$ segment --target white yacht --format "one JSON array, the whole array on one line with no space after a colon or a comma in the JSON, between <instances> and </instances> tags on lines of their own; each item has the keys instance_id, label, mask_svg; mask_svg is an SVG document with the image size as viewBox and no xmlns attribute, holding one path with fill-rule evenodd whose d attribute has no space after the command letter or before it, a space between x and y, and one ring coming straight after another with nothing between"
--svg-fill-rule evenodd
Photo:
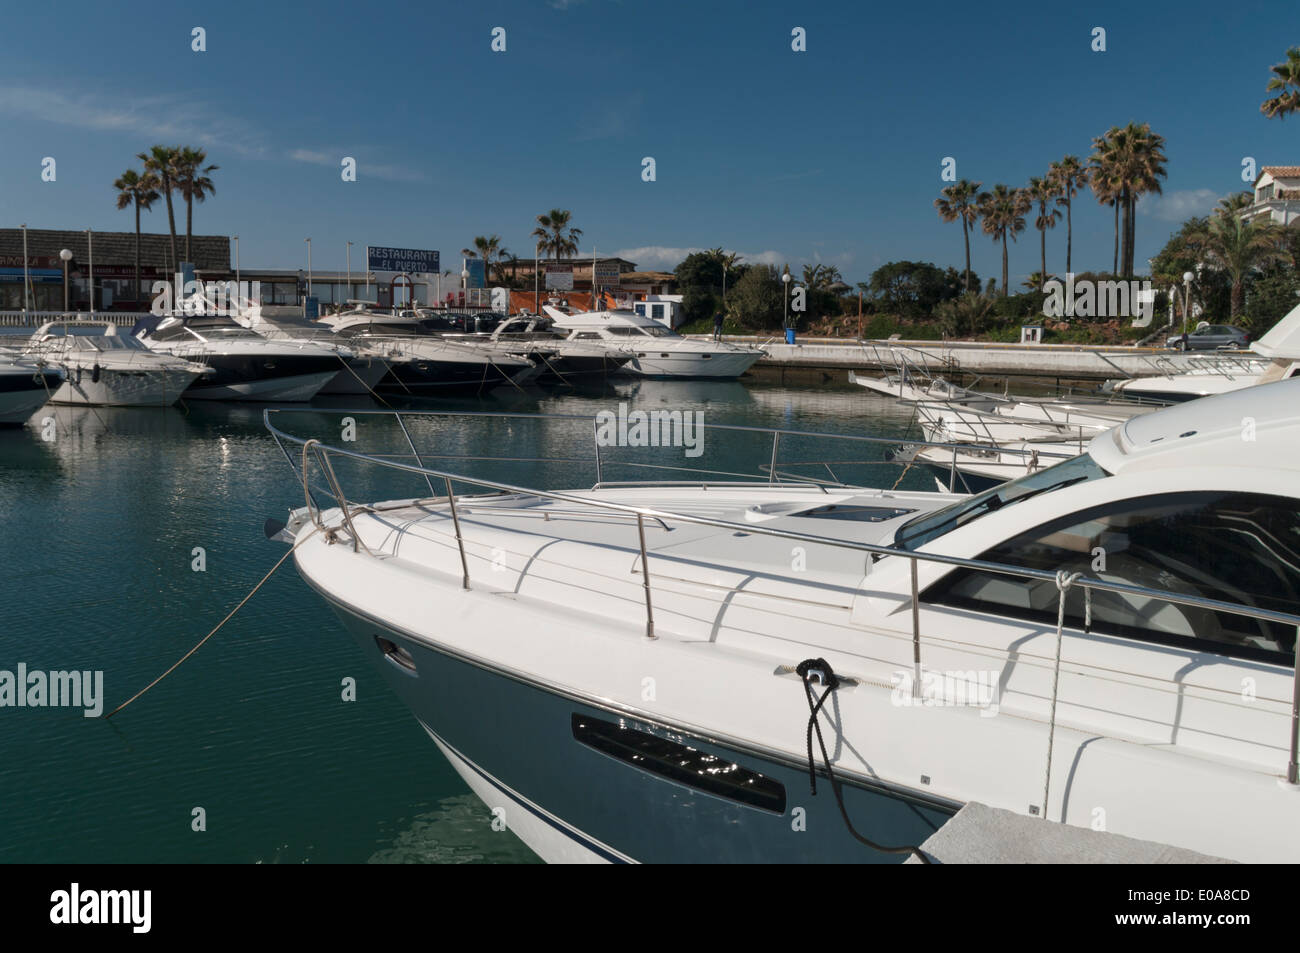
<instances>
[{"instance_id":1,"label":"white yacht","mask_svg":"<svg viewBox=\"0 0 1300 953\"><path fill-rule=\"evenodd\" d=\"M1109 832L1244 862L1300 862L1295 651L1300 605L1300 380L1289 380L1138 416L1093 439L1084 455L975 496L802 484L612 484L567 491L531 489L429 469L413 486L481 487L482 493L295 510L287 526L300 576L323 597L465 782L538 854L549 861L901 861L967 802ZM297 478L317 483L319 463L341 457L374 472L399 466L388 458L312 443L318 462ZM277 427L264 415L277 441L308 444ZM365 498L359 484L340 488L343 499Z\"/></svg>"},{"instance_id":2,"label":"white yacht","mask_svg":"<svg viewBox=\"0 0 1300 953\"><path fill-rule=\"evenodd\" d=\"M44 405L63 382L62 371L46 362L26 359L17 349L0 348L0 427L22 426L38 408Z\"/></svg>"},{"instance_id":3,"label":"white yacht","mask_svg":"<svg viewBox=\"0 0 1300 953\"><path fill-rule=\"evenodd\" d=\"M735 379L744 373L766 353L759 349L724 343L684 338L658 321L631 311L616 310L569 313L549 305L542 307L554 321L555 327L568 332L568 341L598 343L632 354L632 359L619 370L624 373L639 376L666 378L702 378Z\"/></svg>"},{"instance_id":4,"label":"white yacht","mask_svg":"<svg viewBox=\"0 0 1300 953\"><path fill-rule=\"evenodd\" d=\"M211 371L194 381L184 393L185 399L240 400L307 402L341 370L341 357L336 351L301 341L277 341L267 339L226 316L174 314L142 321L138 330L140 338L152 350L206 365Z\"/></svg>"},{"instance_id":5,"label":"white yacht","mask_svg":"<svg viewBox=\"0 0 1300 953\"><path fill-rule=\"evenodd\" d=\"M205 365L172 355L153 352L137 338L121 332L115 323L106 321L79 320L46 323L35 332L24 350L25 356L61 368L64 380L49 400L59 404L136 407L149 406L165 407L175 403L190 384L209 370Z\"/></svg>"},{"instance_id":6,"label":"white yacht","mask_svg":"<svg viewBox=\"0 0 1300 953\"><path fill-rule=\"evenodd\" d=\"M553 320L548 316L525 315L506 319L486 335L445 335L453 340L468 340L504 353L526 358L539 367L538 383L571 383L615 375L635 358L632 353L603 341L573 340L569 332L555 327Z\"/></svg>"},{"instance_id":7,"label":"white yacht","mask_svg":"<svg viewBox=\"0 0 1300 953\"><path fill-rule=\"evenodd\" d=\"M1261 384L1300 376L1300 305L1298 305L1249 347L1257 357L1234 355L1206 355L1185 358L1176 363L1171 359L1162 359L1160 374L1111 382L1112 391L1119 396L1151 398L1172 402L1191 400L1215 394L1226 393Z\"/></svg>"}]
</instances>

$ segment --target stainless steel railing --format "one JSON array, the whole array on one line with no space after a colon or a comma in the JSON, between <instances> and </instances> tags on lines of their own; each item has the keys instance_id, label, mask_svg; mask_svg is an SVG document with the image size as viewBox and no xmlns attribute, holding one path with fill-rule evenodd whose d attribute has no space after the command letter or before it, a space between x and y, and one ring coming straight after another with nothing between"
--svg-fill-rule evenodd
<instances>
[{"instance_id":1,"label":"stainless steel railing","mask_svg":"<svg viewBox=\"0 0 1300 953\"><path fill-rule=\"evenodd\" d=\"M1300 614L1287 613L1197 596L1107 580L1074 576L1017 566L821 536L749 523L742 523L543 490L433 469L376 455L322 444L319 440L294 436L274 426L271 415L296 411L266 407L263 413L264 424L303 486L306 497L311 498L306 452L313 452L331 488L326 494L336 501L357 551L358 538L347 499L332 468L331 457L339 457L443 481L463 572L462 586L469 590L471 579L455 498L453 481L501 493L569 503L587 509L623 514L635 518L646 612L645 636L655 638L651 585L644 526L645 520L703 526L837 548L883 557L900 557L910 560L913 659L919 673L921 662L921 643L917 565L919 561L1053 583L1059 588L1062 607L1069 588L1079 586L1090 600L1093 590L1137 597L1214 612L1220 612L1293 627L1297 633L1296 646L1300 649ZM1284 774L1289 784L1300 784L1300 665L1294 668L1288 765ZM345 411L337 413L391 416L430 416L589 420L584 415L564 415L382 410ZM715 424L713 428L773 434L774 448L781 434L834 439L894 442L888 439ZM303 448L303 464L300 473L284 442ZM416 450L406 426L401 427L414 455ZM913 690L918 691L919 679L913 679ZM1054 734L1055 714L1048 729ZM1057 674L1060 661L1058 629ZM1055 713L1056 689L1051 700ZM746 485L763 485L754 480Z\"/></svg>"}]
</instances>

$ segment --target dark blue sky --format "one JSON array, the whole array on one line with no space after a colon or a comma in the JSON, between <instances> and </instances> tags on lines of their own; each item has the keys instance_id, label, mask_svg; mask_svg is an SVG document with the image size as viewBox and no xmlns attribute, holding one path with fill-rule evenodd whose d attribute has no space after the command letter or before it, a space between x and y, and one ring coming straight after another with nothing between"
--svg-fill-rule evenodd
<instances>
[{"instance_id":1,"label":"dark blue sky","mask_svg":"<svg viewBox=\"0 0 1300 953\"><path fill-rule=\"evenodd\" d=\"M1242 160L1300 165L1300 118L1266 121L1258 111L1271 66L1300 41L1300 4L1286 3L829 3L596 0L371 4L328 0L296 7L266 3L9 5L0 37L0 225L130 230L131 214L115 210L111 184L141 150L157 142L204 145L217 165L217 195L196 210L196 232L240 235L245 267L302 267L310 235L315 268L343 268L345 242L378 244L440 249L447 268L475 235L496 233L521 257L531 257L534 216L555 206L571 209L586 252L620 253L646 267L670 267L689 249L722 245L752 260L831 263L854 283L888 259L913 258L961 267L961 228L940 223L933 209L943 156L955 156L960 177L1019 185L1068 152L1087 156L1092 137L1128 120L1147 121L1168 140L1166 195L1140 205L1137 257L1140 269L1179 222L1241 187ZM1109 267L1111 214L1085 193L1075 214L1075 270ZM1012 284L1038 269L1038 236L1031 228L1012 249ZM998 248L981 235L973 240L974 268L987 279L1001 268ZM1064 268L1064 226L1049 234L1049 271ZM341 182L338 163L346 155L358 159L358 182ZM208 52L191 52L190 30L206 28ZM808 52L791 52L791 29L806 28ZM58 160L56 183L39 179L44 156ZM507 52L490 51L491 29L506 29ZM656 158L657 182L641 181L642 157ZM1091 30L1106 28L1107 52L1091 51ZM161 204L145 228L166 231Z\"/></svg>"}]
</instances>

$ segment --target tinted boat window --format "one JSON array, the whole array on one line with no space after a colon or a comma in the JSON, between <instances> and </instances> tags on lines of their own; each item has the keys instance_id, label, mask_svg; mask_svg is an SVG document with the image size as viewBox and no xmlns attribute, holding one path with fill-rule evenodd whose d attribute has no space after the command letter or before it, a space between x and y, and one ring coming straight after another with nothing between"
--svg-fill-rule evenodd
<instances>
[{"instance_id":1,"label":"tinted boat window","mask_svg":"<svg viewBox=\"0 0 1300 953\"><path fill-rule=\"evenodd\" d=\"M985 514L1041 493L1109 475L1087 454L1080 456L1018 478L946 507L915 518L902 526L895 535L894 545L900 548L912 550Z\"/></svg>"},{"instance_id":2,"label":"tinted boat window","mask_svg":"<svg viewBox=\"0 0 1300 953\"><path fill-rule=\"evenodd\" d=\"M689 787L752 807L784 814L786 797L783 785L728 760L664 738L628 727L625 723L615 723L573 713L571 721L573 736L578 741L622 762Z\"/></svg>"},{"instance_id":3,"label":"tinted boat window","mask_svg":"<svg viewBox=\"0 0 1300 953\"><path fill-rule=\"evenodd\" d=\"M1167 494L1105 504L1051 522L1005 542L979 556L983 560L1049 571L1082 572L1085 576L1300 615L1300 512L1294 500L1273 496L1217 491ZM1126 594L1093 591L1092 630L1260 661L1294 664L1296 628L1224 612L1212 612ZM925 591L923 601L1055 624L1059 594L1054 582L959 569ZM1084 593L1075 586L1066 597L1066 625L1081 629L1084 624Z\"/></svg>"}]
</instances>

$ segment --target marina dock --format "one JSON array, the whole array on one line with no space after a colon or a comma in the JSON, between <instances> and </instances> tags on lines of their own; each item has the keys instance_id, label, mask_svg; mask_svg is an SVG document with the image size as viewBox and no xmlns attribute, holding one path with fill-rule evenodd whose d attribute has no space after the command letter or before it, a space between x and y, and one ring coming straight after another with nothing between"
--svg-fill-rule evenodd
<instances>
[{"instance_id":1,"label":"marina dock","mask_svg":"<svg viewBox=\"0 0 1300 953\"><path fill-rule=\"evenodd\" d=\"M1096 381L1177 373L1218 354L1185 354L1164 348L1039 344L1029 345L958 341L860 341L830 338L797 338L794 345L770 338L726 336L727 342L760 344L767 353L756 368L834 371L897 369L896 353L905 353L912 362L947 376L1046 378Z\"/></svg>"},{"instance_id":2,"label":"marina dock","mask_svg":"<svg viewBox=\"0 0 1300 953\"><path fill-rule=\"evenodd\" d=\"M920 846L931 862L945 864L1031 864L1043 863L1122 864L1227 864L1236 862L1150 841L1048 821L971 801ZM912 856L905 863L919 864L920 860Z\"/></svg>"}]
</instances>

